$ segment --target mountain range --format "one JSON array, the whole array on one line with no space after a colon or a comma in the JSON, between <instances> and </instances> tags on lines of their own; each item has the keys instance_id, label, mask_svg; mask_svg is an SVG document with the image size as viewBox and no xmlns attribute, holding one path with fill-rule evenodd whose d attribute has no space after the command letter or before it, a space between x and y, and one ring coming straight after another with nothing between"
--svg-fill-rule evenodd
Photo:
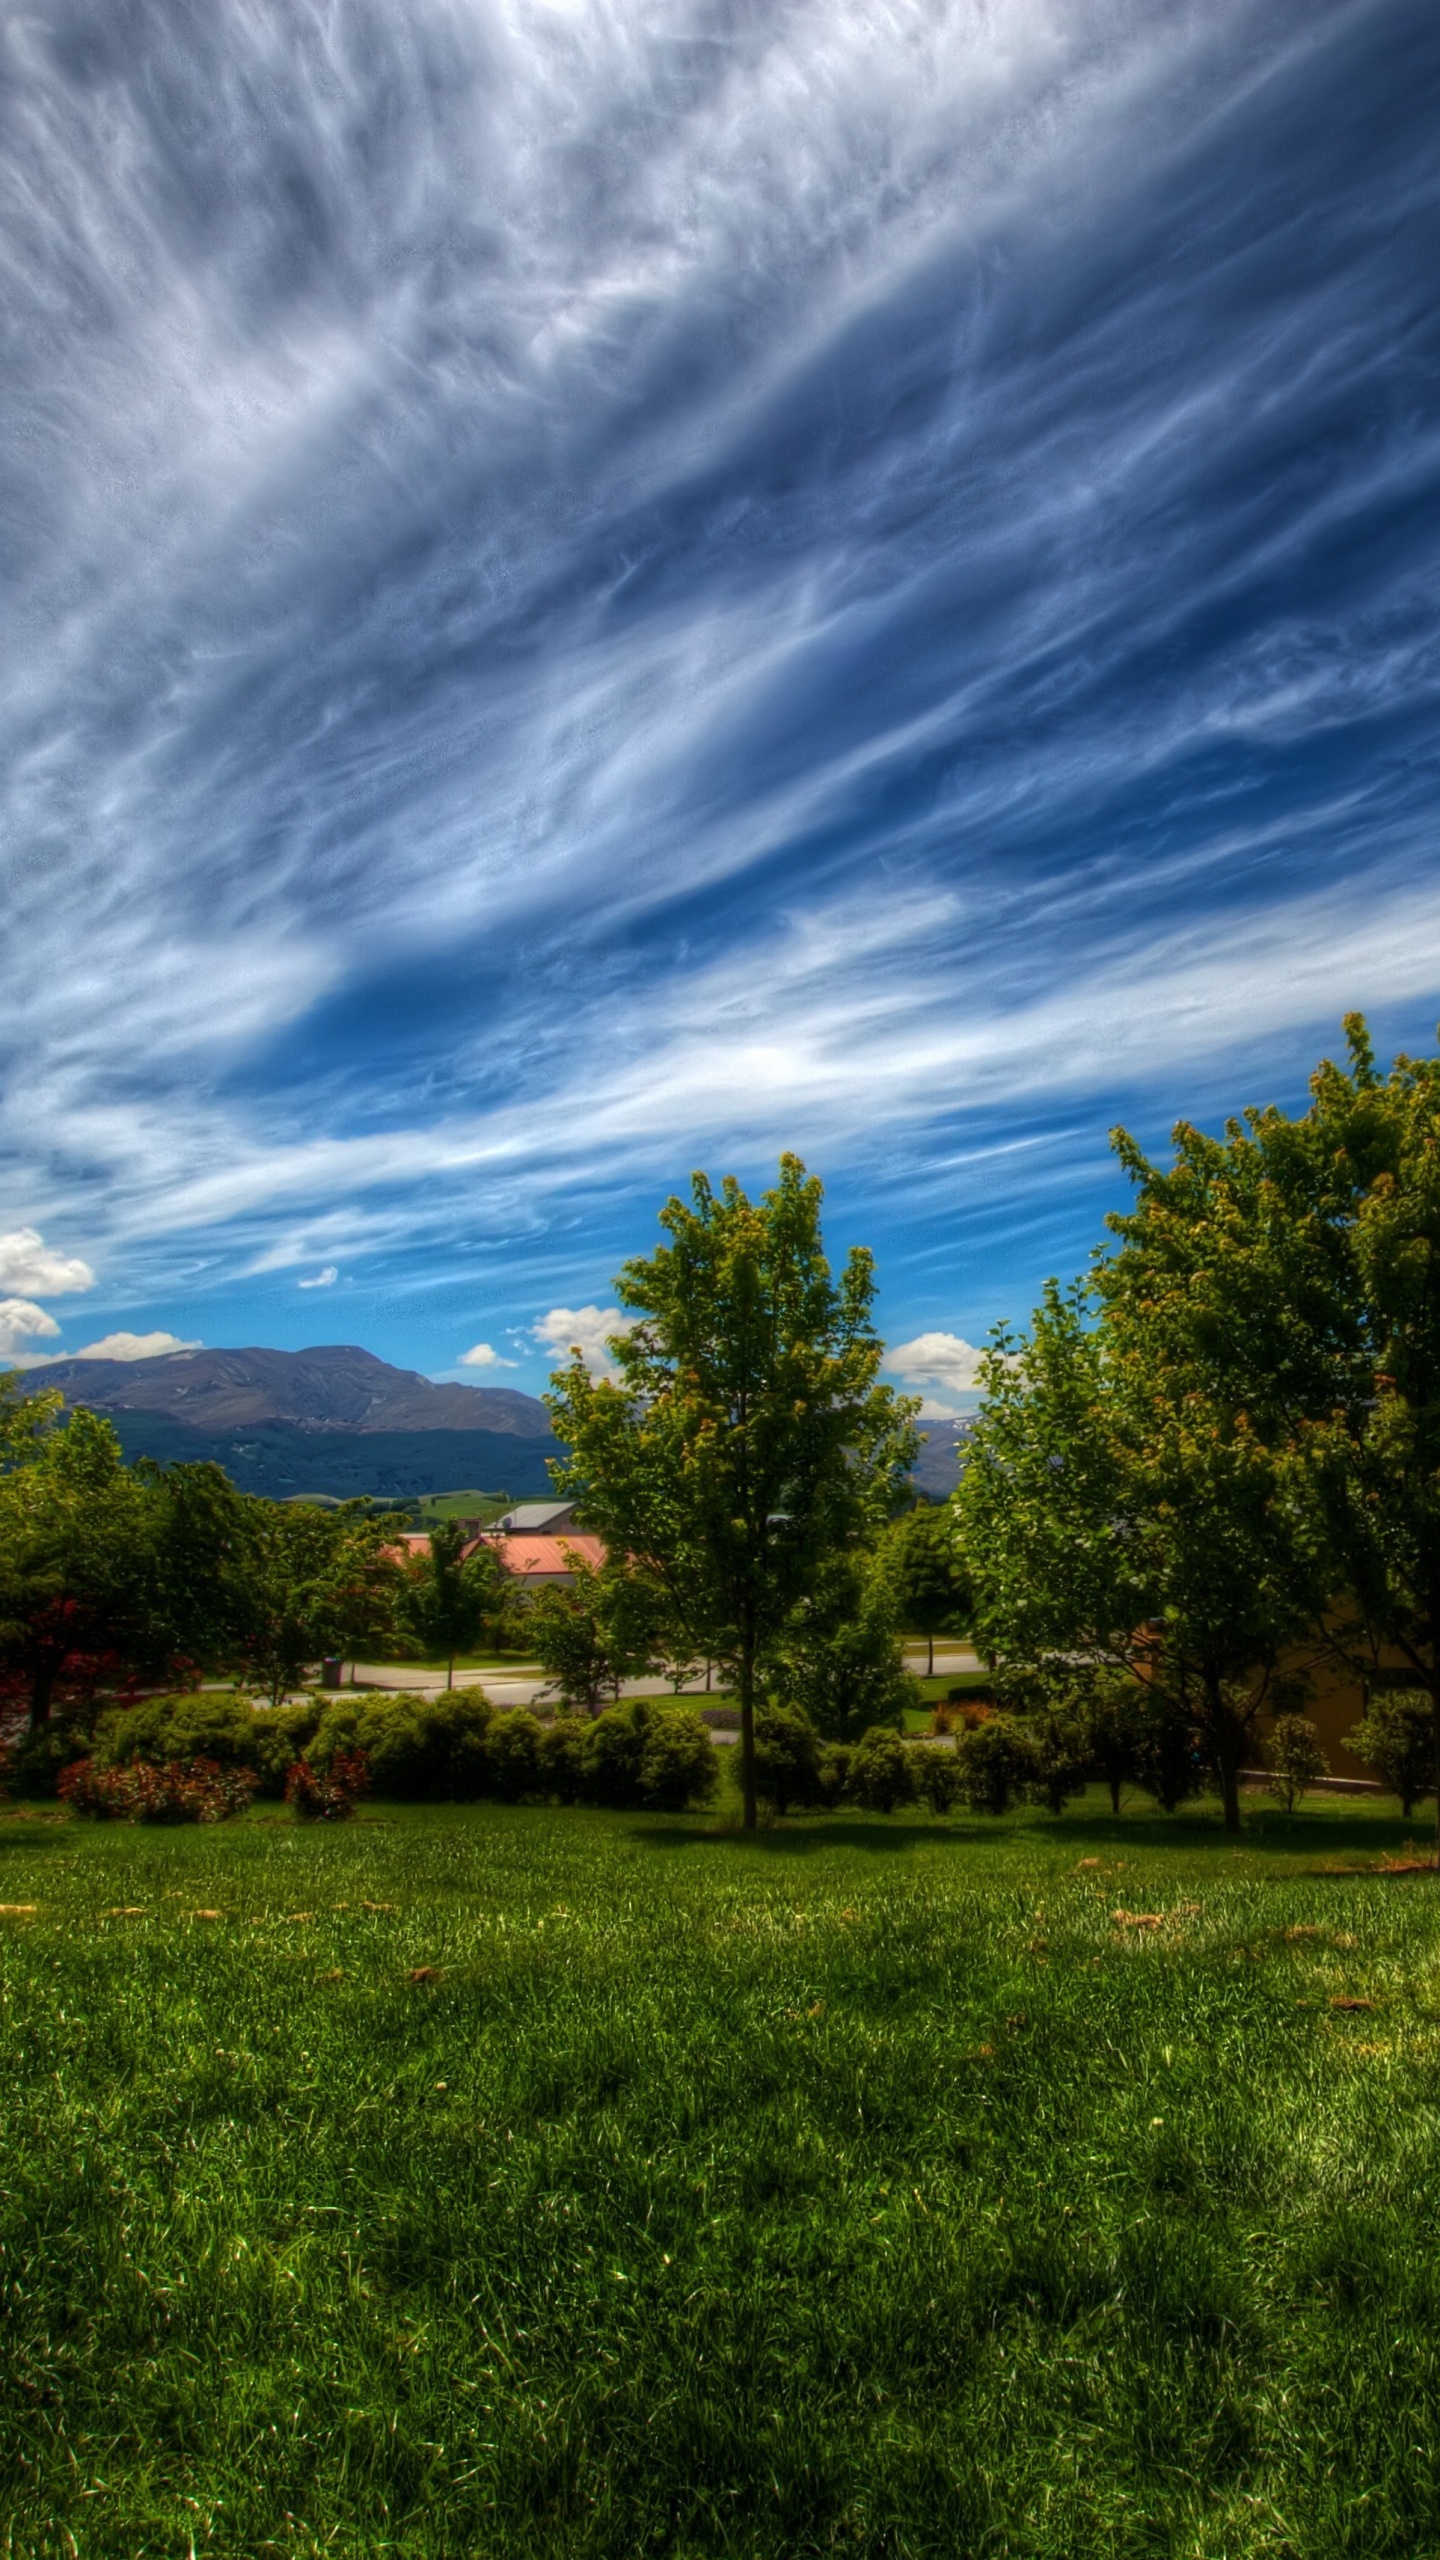
<instances>
[{"instance_id":1,"label":"mountain range","mask_svg":"<svg viewBox=\"0 0 1440 2560\"><path fill-rule=\"evenodd\" d=\"M186 1351L133 1361L82 1359L52 1361L32 1373L37 1383L60 1388L68 1406L85 1405L112 1420L128 1459L214 1459L243 1490L281 1497L300 1493L416 1495L465 1489L505 1492L515 1498L552 1492L546 1461L561 1454L543 1403L519 1390L439 1383L386 1363L358 1346L331 1346L288 1352L259 1347ZM916 1486L934 1499L949 1493L956 1481L958 1453L969 1423L930 1422L915 1472Z\"/></svg>"},{"instance_id":2,"label":"mountain range","mask_svg":"<svg viewBox=\"0 0 1440 2560\"><path fill-rule=\"evenodd\" d=\"M85 1405L112 1420L128 1459L215 1460L246 1491L282 1496L303 1493L414 1495L470 1488L525 1496L553 1491L545 1460L560 1455L543 1403L516 1390L440 1384L392 1366L357 1346L320 1346L293 1353L258 1347L188 1351L128 1362L88 1359L50 1362L34 1374L37 1383L60 1388L68 1406Z\"/></svg>"}]
</instances>

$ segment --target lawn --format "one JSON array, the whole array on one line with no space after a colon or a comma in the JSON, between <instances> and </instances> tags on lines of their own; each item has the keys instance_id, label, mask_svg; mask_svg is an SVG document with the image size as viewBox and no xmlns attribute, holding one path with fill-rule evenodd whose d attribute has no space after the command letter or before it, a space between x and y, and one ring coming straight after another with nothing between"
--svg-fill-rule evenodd
<instances>
[{"instance_id":1,"label":"lawn","mask_svg":"<svg viewBox=\"0 0 1440 2560\"><path fill-rule=\"evenodd\" d=\"M747 1842L714 1821L485 1808L371 1813L349 1829L298 1832L283 1819L171 1834L9 1814L0 1824L5 2061L0 2142L4 2551L9 2555L518 2554L1012 2555L1015 2560L1434 2554L1440 2550L1440 1886L1432 1875L1377 1873L1404 1830L1374 1803L1250 1811L1242 1844L1227 1845L1211 1819L1111 1818L1094 1798L1058 1820L804 1819Z\"/></svg>"}]
</instances>

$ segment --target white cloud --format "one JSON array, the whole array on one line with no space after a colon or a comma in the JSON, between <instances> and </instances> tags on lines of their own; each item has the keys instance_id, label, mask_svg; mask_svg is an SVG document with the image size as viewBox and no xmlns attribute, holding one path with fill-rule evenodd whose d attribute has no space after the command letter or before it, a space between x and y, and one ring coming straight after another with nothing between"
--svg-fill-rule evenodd
<instances>
[{"instance_id":1,"label":"white cloud","mask_svg":"<svg viewBox=\"0 0 1440 2560\"><path fill-rule=\"evenodd\" d=\"M302 1289L323 1289L335 1285L339 1277L338 1268L335 1264L326 1265L314 1278L300 1280L297 1285Z\"/></svg>"},{"instance_id":2,"label":"white cloud","mask_svg":"<svg viewBox=\"0 0 1440 2560\"><path fill-rule=\"evenodd\" d=\"M954 1333L934 1329L888 1349L883 1365L908 1385L938 1387L952 1395L972 1392L977 1387L981 1351ZM952 1410L927 1399L927 1410L937 1419Z\"/></svg>"},{"instance_id":3,"label":"white cloud","mask_svg":"<svg viewBox=\"0 0 1440 2560\"><path fill-rule=\"evenodd\" d=\"M23 1357L23 1346L34 1339L58 1336L60 1328L53 1318L37 1305L20 1297L7 1297L0 1301L0 1360L13 1361Z\"/></svg>"},{"instance_id":4,"label":"white cloud","mask_svg":"<svg viewBox=\"0 0 1440 2560\"><path fill-rule=\"evenodd\" d=\"M518 1363L503 1357L487 1342L481 1341L459 1356L459 1366L472 1368L514 1368Z\"/></svg>"},{"instance_id":5,"label":"white cloud","mask_svg":"<svg viewBox=\"0 0 1440 2560\"><path fill-rule=\"evenodd\" d=\"M63 1256L44 1245L41 1235L33 1228L25 1227L0 1236L0 1288L43 1296L85 1291L94 1286L94 1273L82 1259Z\"/></svg>"},{"instance_id":6,"label":"white cloud","mask_svg":"<svg viewBox=\"0 0 1440 2560\"><path fill-rule=\"evenodd\" d=\"M202 1347L200 1341L183 1339L171 1332L159 1330L141 1334L120 1329L82 1347L69 1356L76 1358L128 1362L197 1350Z\"/></svg>"},{"instance_id":7,"label":"white cloud","mask_svg":"<svg viewBox=\"0 0 1440 2560\"><path fill-rule=\"evenodd\" d=\"M610 1337L632 1331L639 1319L624 1315L614 1306L602 1309L594 1304L577 1309L558 1307L551 1310L532 1327L535 1339L551 1353L556 1367L567 1365L571 1349L577 1346L592 1377L613 1379L618 1373L606 1347Z\"/></svg>"}]
</instances>

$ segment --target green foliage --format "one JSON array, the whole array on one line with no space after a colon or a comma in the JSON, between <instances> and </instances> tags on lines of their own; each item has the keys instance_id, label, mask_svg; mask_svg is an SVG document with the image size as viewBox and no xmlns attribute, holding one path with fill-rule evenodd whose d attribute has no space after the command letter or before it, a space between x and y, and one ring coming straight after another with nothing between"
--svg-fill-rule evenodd
<instances>
[{"instance_id":1,"label":"green foliage","mask_svg":"<svg viewBox=\"0 0 1440 2560\"><path fill-rule=\"evenodd\" d=\"M676 1811L710 1801L718 1783L717 1755L708 1729L693 1711L665 1702L641 1698L623 1701L607 1709L585 1727L580 1749L584 1800L616 1809Z\"/></svg>"},{"instance_id":2,"label":"green foliage","mask_svg":"<svg viewBox=\"0 0 1440 2560\"><path fill-rule=\"evenodd\" d=\"M913 1800L912 1753L908 1751L897 1733L890 1727L874 1727L863 1735L851 1751L846 1788L847 1799L864 1810L886 1814Z\"/></svg>"},{"instance_id":3,"label":"green foliage","mask_svg":"<svg viewBox=\"0 0 1440 2560\"><path fill-rule=\"evenodd\" d=\"M929 1668L933 1671L933 1647L935 1636L960 1634L969 1628L974 1602L973 1584L960 1545L960 1518L954 1504L917 1504L892 1525L885 1540L884 1559L901 1627L926 1638L930 1648Z\"/></svg>"},{"instance_id":4,"label":"green foliage","mask_svg":"<svg viewBox=\"0 0 1440 2560\"><path fill-rule=\"evenodd\" d=\"M1038 1759L1032 1732L1016 1717L998 1713L966 1731L958 1738L955 1752L960 1798L970 1810L1000 1816L1032 1793L1038 1782Z\"/></svg>"},{"instance_id":5,"label":"green foliage","mask_svg":"<svg viewBox=\"0 0 1440 2560\"><path fill-rule=\"evenodd\" d=\"M486 1634L498 1644L507 1628L510 1582L496 1547L478 1544L467 1554L468 1534L457 1518L434 1518L430 1526L427 1551L410 1561L397 1591L398 1622L426 1654L447 1661L450 1686L457 1654L473 1651Z\"/></svg>"},{"instance_id":6,"label":"green foliage","mask_svg":"<svg viewBox=\"0 0 1440 2560\"><path fill-rule=\"evenodd\" d=\"M1287 1813L1291 1813L1313 1781L1329 1775L1329 1765L1313 1721L1297 1713L1278 1714L1266 1738L1265 1751L1269 1791L1279 1799Z\"/></svg>"},{"instance_id":7,"label":"green foliage","mask_svg":"<svg viewBox=\"0 0 1440 2560\"><path fill-rule=\"evenodd\" d=\"M877 1724L902 1725L906 1709L920 1702L923 1692L905 1668L896 1593L884 1558L852 1553L832 1557L816 1575L812 1592L794 1609L783 1638L764 1668L776 1704L805 1716L823 1736L854 1739Z\"/></svg>"},{"instance_id":8,"label":"green foliage","mask_svg":"<svg viewBox=\"0 0 1440 2560\"><path fill-rule=\"evenodd\" d=\"M819 1756L818 1769L819 1804L826 1810L832 1810L844 1801L848 1790L854 1747L848 1743L832 1742L822 1746Z\"/></svg>"},{"instance_id":9,"label":"green foliage","mask_svg":"<svg viewBox=\"0 0 1440 2560\"><path fill-rule=\"evenodd\" d=\"M756 1821L753 1722L760 1667L780 1650L791 1620L831 1558L873 1540L894 1507L914 1451L913 1406L877 1382L883 1346L872 1324L873 1272L868 1254L852 1252L837 1283L824 1256L820 1225L821 1187L792 1155L782 1158L778 1186L753 1204L732 1179L717 1192L697 1173L688 1203L672 1198L660 1215L669 1239L651 1258L628 1263L616 1286L620 1302L638 1321L610 1345L619 1381L594 1383L578 1353L548 1400L556 1431L572 1453L556 1481L585 1497L587 1516L615 1555L629 1556L663 1593L678 1652L716 1661L739 1697L745 1823Z\"/></svg>"},{"instance_id":10,"label":"green foliage","mask_svg":"<svg viewBox=\"0 0 1440 2560\"><path fill-rule=\"evenodd\" d=\"M1399 1797L1405 1818L1434 1786L1436 1761L1435 1715L1429 1695L1421 1691L1381 1691L1370 1700L1363 1718L1346 1737L1346 1746L1368 1767L1388 1791Z\"/></svg>"},{"instance_id":11,"label":"green foliage","mask_svg":"<svg viewBox=\"0 0 1440 2560\"><path fill-rule=\"evenodd\" d=\"M221 1768L214 1760L170 1761L161 1766L143 1759L122 1766L100 1767L91 1757L77 1761L61 1772L56 1792L75 1814L99 1820L118 1820L167 1826L228 1821L248 1808L256 1783L253 1771L242 1767Z\"/></svg>"},{"instance_id":12,"label":"green foliage","mask_svg":"<svg viewBox=\"0 0 1440 2560\"><path fill-rule=\"evenodd\" d=\"M580 1802L586 1793L586 1763L585 1738L589 1723L575 1715L563 1712L541 1730L539 1745L539 1783L542 1791L564 1807Z\"/></svg>"},{"instance_id":13,"label":"green foliage","mask_svg":"<svg viewBox=\"0 0 1440 2560\"><path fill-rule=\"evenodd\" d=\"M624 1678L641 1676L660 1667L663 1601L653 1582L617 1556L595 1566L576 1549L567 1549L572 1578L569 1586L545 1585L526 1607L523 1620L524 1642L541 1664L561 1705L596 1710L608 1699L616 1698Z\"/></svg>"},{"instance_id":14,"label":"green foliage","mask_svg":"<svg viewBox=\"0 0 1440 2560\"><path fill-rule=\"evenodd\" d=\"M1028 1728L1033 1751L1033 1774L1029 1787L1034 1799L1055 1815L1061 1815L1066 1803L1083 1792L1094 1768L1089 1734L1081 1717L1054 1710L1033 1716Z\"/></svg>"},{"instance_id":15,"label":"green foliage","mask_svg":"<svg viewBox=\"0 0 1440 2560\"><path fill-rule=\"evenodd\" d=\"M917 1744L909 1747L908 1756L915 1797L937 1815L949 1814L959 1800L961 1791L961 1773L956 1752L931 1744Z\"/></svg>"},{"instance_id":16,"label":"green foliage","mask_svg":"<svg viewBox=\"0 0 1440 2560\"><path fill-rule=\"evenodd\" d=\"M758 1709L755 1718L755 1776L758 1799L772 1813L782 1817L794 1808L811 1806L820 1801L820 1738L809 1718L798 1709L768 1704Z\"/></svg>"},{"instance_id":17,"label":"green foliage","mask_svg":"<svg viewBox=\"0 0 1440 2560\"><path fill-rule=\"evenodd\" d=\"M236 1497L242 1505L242 1542L233 1571L236 1648L276 1707L316 1661L383 1642L393 1628L403 1569L393 1551L391 1523L357 1503L329 1509L307 1503L274 1504L257 1497Z\"/></svg>"},{"instance_id":18,"label":"green foliage","mask_svg":"<svg viewBox=\"0 0 1440 2560\"><path fill-rule=\"evenodd\" d=\"M323 1770L337 1751L364 1751L374 1794L398 1801L474 1801L490 1791L488 1740L494 1712L480 1689L467 1687L432 1696L354 1692L338 1695L326 1705L308 1754L313 1766Z\"/></svg>"},{"instance_id":19,"label":"green foliage","mask_svg":"<svg viewBox=\"0 0 1440 2560\"><path fill-rule=\"evenodd\" d=\"M258 1711L244 1695L211 1691L150 1698L104 1714L96 1724L94 1751L96 1768L114 1768L137 1760L158 1763L206 1759L225 1769L245 1768L255 1772L261 1797L280 1800L287 1770L308 1744L321 1718L319 1703L307 1702L273 1711Z\"/></svg>"},{"instance_id":20,"label":"green foliage","mask_svg":"<svg viewBox=\"0 0 1440 2560\"><path fill-rule=\"evenodd\" d=\"M504 1802L521 1802L544 1792L541 1743L543 1729L534 1715L524 1708L495 1714L485 1737L484 1761L487 1793Z\"/></svg>"},{"instance_id":21,"label":"green foliage","mask_svg":"<svg viewBox=\"0 0 1440 2560\"><path fill-rule=\"evenodd\" d=\"M112 1425L83 1409L50 1429L10 1405L10 1465L0 1476L0 1654L28 1691L32 1724L44 1724L57 1700L87 1702L101 1678L150 1677L170 1665L175 1651L174 1631L166 1619L161 1568L165 1499L159 1472L128 1469Z\"/></svg>"}]
</instances>

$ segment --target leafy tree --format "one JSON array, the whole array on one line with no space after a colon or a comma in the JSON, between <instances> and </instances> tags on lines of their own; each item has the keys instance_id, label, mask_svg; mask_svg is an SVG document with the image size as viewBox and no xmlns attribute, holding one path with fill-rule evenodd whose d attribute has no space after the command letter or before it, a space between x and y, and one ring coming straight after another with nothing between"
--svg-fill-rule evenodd
<instances>
[{"instance_id":1,"label":"leafy tree","mask_svg":"<svg viewBox=\"0 0 1440 2560\"><path fill-rule=\"evenodd\" d=\"M330 1509L301 1502L281 1504L244 1496L244 1543L235 1573L239 1652L275 1707L300 1682L310 1664L327 1655L343 1655L385 1640L393 1628L402 1569L391 1546L391 1526L359 1505Z\"/></svg>"},{"instance_id":2,"label":"leafy tree","mask_svg":"<svg viewBox=\"0 0 1440 2560\"><path fill-rule=\"evenodd\" d=\"M170 1666L175 1647L164 1611L160 1559L165 1494L159 1472L128 1469L112 1425L82 1408L55 1428L18 1411L12 1399L8 1408L12 1463L0 1479L0 1649L28 1692L31 1728L46 1724L59 1692L91 1694L100 1678L159 1676Z\"/></svg>"},{"instance_id":3,"label":"leafy tree","mask_svg":"<svg viewBox=\"0 0 1440 2560\"><path fill-rule=\"evenodd\" d=\"M739 1696L745 1827L757 1823L754 1720L762 1673L831 1557L876 1538L894 1509L914 1455L913 1405L877 1382L883 1347L870 1319L875 1285L870 1255L854 1250L837 1282L822 1251L820 1183L786 1155L777 1186L753 1204L732 1179L717 1192L697 1173L688 1204L673 1197L660 1215L670 1242L624 1268L616 1292L636 1324L609 1344L619 1381L593 1382L578 1351L546 1401L570 1460L552 1471L563 1490L584 1494L588 1517L613 1552L631 1557L663 1592L676 1639L693 1655L716 1660Z\"/></svg>"},{"instance_id":4,"label":"leafy tree","mask_svg":"<svg viewBox=\"0 0 1440 2560\"><path fill-rule=\"evenodd\" d=\"M1373 1771L1384 1788L1401 1799L1402 1814L1407 1820L1414 1806L1434 1787L1436 1754L1433 1707L1424 1691L1382 1692L1372 1698L1360 1723L1345 1737L1347 1747Z\"/></svg>"},{"instance_id":5,"label":"leafy tree","mask_svg":"<svg viewBox=\"0 0 1440 2560\"><path fill-rule=\"evenodd\" d=\"M770 1704L758 1707L755 1722L755 1763L757 1795L764 1805L782 1818L792 1807L814 1805L820 1798L820 1738L809 1718L797 1709Z\"/></svg>"},{"instance_id":6,"label":"leafy tree","mask_svg":"<svg viewBox=\"0 0 1440 2560\"><path fill-rule=\"evenodd\" d=\"M997 1714L968 1729L957 1741L956 1756L960 1798L971 1810L1001 1816L1030 1792L1038 1776L1034 1740L1025 1725L1009 1714Z\"/></svg>"},{"instance_id":7,"label":"leafy tree","mask_svg":"<svg viewBox=\"0 0 1440 2560\"><path fill-rule=\"evenodd\" d=\"M1277 1716L1266 1740L1266 1757L1269 1791L1277 1797L1289 1815L1310 1784L1329 1774L1329 1765L1313 1721L1298 1713L1283 1713Z\"/></svg>"},{"instance_id":8,"label":"leafy tree","mask_svg":"<svg viewBox=\"0 0 1440 2560\"><path fill-rule=\"evenodd\" d=\"M508 1586L502 1556L487 1542L470 1548L466 1530L459 1520L439 1519L431 1524L426 1552L410 1565L400 1593L400 1614L403 1625L428 1654L447 1660L447 1687L453 1688L455 1658L474 1649L488 1628L504 1614Z\"/></svg>"},{"instance_id":9,"label":"leafy tree","mask_svg":"<svg viewBox=\"0 0 1440 2560\"><path fill-rule=\"evenodd\" d=\"M622 1681L657 1669L662 1658L663 1598L646 1578L630 1569L624 1559L609 1557L597 1566L572 1548L565 1549L572 1579L568 1588L555 1584L543 1587L526 1607L525 1636L564 1707L583 1707L593 1715L619 1696Z\"/></svg>"},{"instance_id":10,"label":"leafy tree","mask_svg":"<svg viewBox=\"0 0 1440 2560\"><path fill-rule=\"evenodd\" d=\"M851 1739L878 1725L900 1726L906 1709L922 1699L918 1684L905 1668L895 1586L883 1548L875 1556L859 1551L836 1554L818 1567L811 1591L798 1603L777 1647L764 1666L767 1685L777 1704L805 1715L823 1736Z\"/></svg>"},{"instance_id":11,"label":"leafy tree","mask_svg":"<svg viewBox=\"0 0 1440 2560\"><path fill-rule=\"evenodd\" d=\"M886 1814L913 1800L915 1791L910 1756L895 1729L880 1725L866 1732L851 1752L847 1786L848 1799L866 1810Z\"/></svg>"},{"instance_id":12,"label":"leafy tree","mask_svg":"<svg viewBox=\"0 0 1440 2560\"><path fill-rule=\"evenodd\" d=\"M972 1584L960 1550L958 1520L952 1505L919 1503L893 1524L886 1541L886 1556L901 1624L927 1640L927 1677L934 1674L934 1637L968 1630L973 1602Z\"/></svg>"}]
</instances>

